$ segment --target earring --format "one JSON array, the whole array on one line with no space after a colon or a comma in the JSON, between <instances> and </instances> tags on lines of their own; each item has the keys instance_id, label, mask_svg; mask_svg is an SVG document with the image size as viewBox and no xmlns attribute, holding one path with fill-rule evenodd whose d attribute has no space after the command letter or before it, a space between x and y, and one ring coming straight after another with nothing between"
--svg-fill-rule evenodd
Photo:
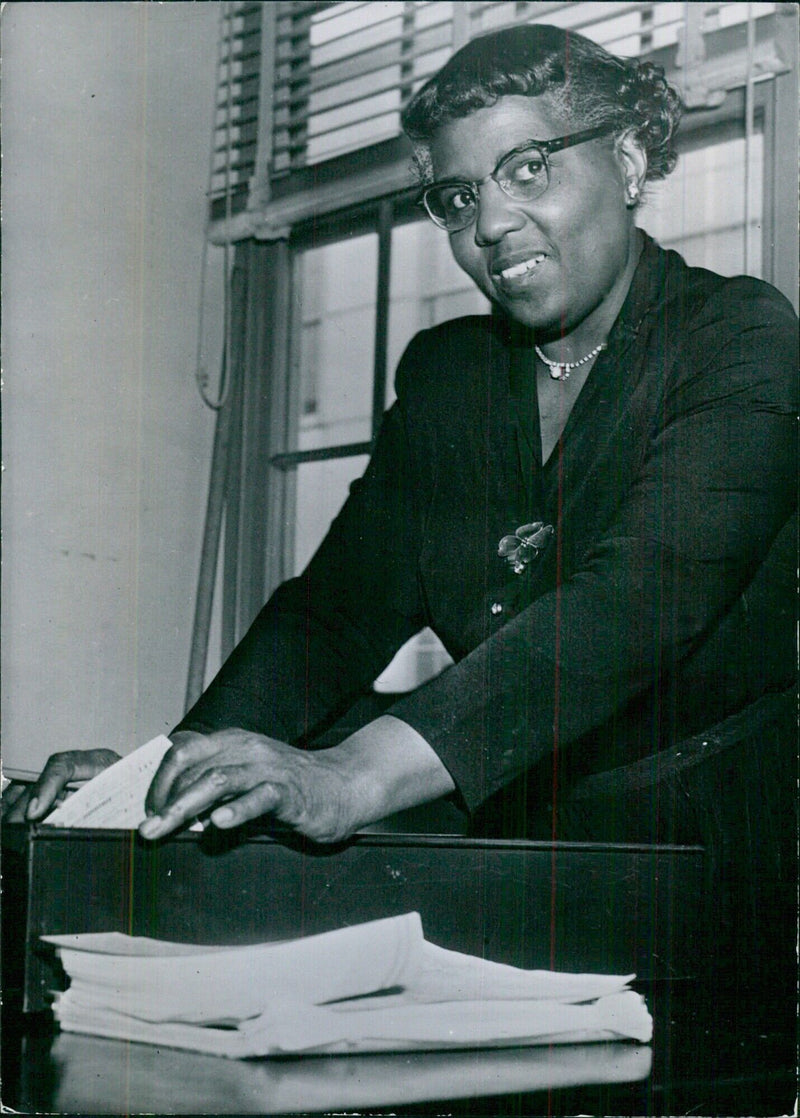
<instances>
[{"instance_id":1,"label":"earring","mask_svg":"<svg viewBox=\"0 0 800 1118\"><path fill-rule=\"evenodd\" d=\"M627 201L630 206L634 205L638 202L640 190L637 182L630 180L627 186Z\"/></svg>"}]
</instances>

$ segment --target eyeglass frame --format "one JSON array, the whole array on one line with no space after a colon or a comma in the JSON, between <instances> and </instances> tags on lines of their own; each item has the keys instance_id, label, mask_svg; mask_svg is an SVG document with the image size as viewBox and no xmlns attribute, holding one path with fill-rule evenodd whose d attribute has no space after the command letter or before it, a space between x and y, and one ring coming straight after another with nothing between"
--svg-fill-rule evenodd
<instances>
[{"instance_id":1,"label":"eyeglass frame","mask_svg":"<svg viewBox=\"0 0 800 1118\"><path fill-rule=\"evenodd\" d=\"M429 184L422 189L416 203L423 208L430 219L436 226L449 233L460 232L470 227L477 218L480 199L480 187L490 180L495 181L505 195L515 201L532 201L544 194L550 186L550 164L548 158L550 154L611 134L615 129L614 125L600 125L546 141L530 140L510 150L500 157L493 170L481 180L469 180L456 177L439 180ZM503 186L497 176L504 164L514 157L529 150L539 152L542 157L547 181L543 190L530 199L514 198ZM475 196L475 214L466 224L456 229L448 229L432 212L427 201L427 195L431 190L444 186L460 186L469 188Z\"/></svg>"}]
</instances>

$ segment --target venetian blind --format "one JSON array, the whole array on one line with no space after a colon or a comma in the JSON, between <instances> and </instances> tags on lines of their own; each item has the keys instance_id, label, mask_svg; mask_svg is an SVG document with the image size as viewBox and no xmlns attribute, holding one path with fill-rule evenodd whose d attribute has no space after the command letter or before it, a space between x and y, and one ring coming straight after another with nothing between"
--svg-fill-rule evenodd
<instances>
[{"instance_id":1,"label":"venetian blind","mask_svg":"<svg viewBox=\"0 0 800 1118\"><path fill-rule=\"evenodd\" d=\"M255 177L273 184L346 153L367 148L399 136L401 108L420 84L443 64L454 50L479 33L520 22L548 22L583 33L618 54L631 57L654 53L671 63L690 50L687 23L703 42L716 35L724 50L744 34L748 19L760 20L775 13L775 3L570 2L566 3L415 0L314 2L240 3L221 4L220 71L212 200L226 194L234 210L245 205L248 185ZM269 150L258 152L259 137ZM729 44L724 41L726 32L735 33Z\"/></svg>"},{"instance_id":2,"label":"venetian blind","mask_svg":"<svg viewBox=\"0 0 800 1118\"><path fill-rule=\"evenodd\" d=\"M229 2L220 4L219 45L217 76L217 96L214 112L210 190L211 198L236 197L245 193L255 172L257 155L262 54L262 15L266 5L262 3Z\"/></svg>"}]
</instances>

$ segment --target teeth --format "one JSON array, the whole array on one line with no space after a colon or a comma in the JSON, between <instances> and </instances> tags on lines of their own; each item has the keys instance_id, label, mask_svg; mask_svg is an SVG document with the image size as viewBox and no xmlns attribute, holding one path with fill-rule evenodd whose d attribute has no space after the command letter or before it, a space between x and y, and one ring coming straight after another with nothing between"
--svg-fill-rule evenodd
<instances>
[{"instance_id":1,"label":"teeth","mask_svg":"<svg viewBox=\"0 0 800 1118\"><path fill-rule=\"evenodd\" d=\"M545 254L540 254L530 259L504 270L500 274L502 279L512 279L523 275L530 271L541 262L545 258Z\"/></svg>"}]
</instances>

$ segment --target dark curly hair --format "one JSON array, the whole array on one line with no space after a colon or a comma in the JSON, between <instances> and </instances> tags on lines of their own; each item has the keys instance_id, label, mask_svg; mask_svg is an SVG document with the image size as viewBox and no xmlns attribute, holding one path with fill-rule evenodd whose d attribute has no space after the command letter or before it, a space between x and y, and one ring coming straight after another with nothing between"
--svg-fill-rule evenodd
<instances>
[{"instance_id":1,"label":"dark curly hair","mask_svg":"<svg viewBox=\"0 0 800 1118\"><path fill-rule=\"evenodd\" d=\"M672 144L682 111L681 97L665 79L663 69L651 63L619 58L580 34L549 25L524 24L476 37L456 53L416 94L402 113L403 128L414 145L416 169L423 181L431 178L429 146L438 128L447 121L464 117L509 95L545 96L578 128L607 124L619 133L632 130L647 155L647 179L662 179L674 168L677 158Z\"/></svg>"}]
</instances>

